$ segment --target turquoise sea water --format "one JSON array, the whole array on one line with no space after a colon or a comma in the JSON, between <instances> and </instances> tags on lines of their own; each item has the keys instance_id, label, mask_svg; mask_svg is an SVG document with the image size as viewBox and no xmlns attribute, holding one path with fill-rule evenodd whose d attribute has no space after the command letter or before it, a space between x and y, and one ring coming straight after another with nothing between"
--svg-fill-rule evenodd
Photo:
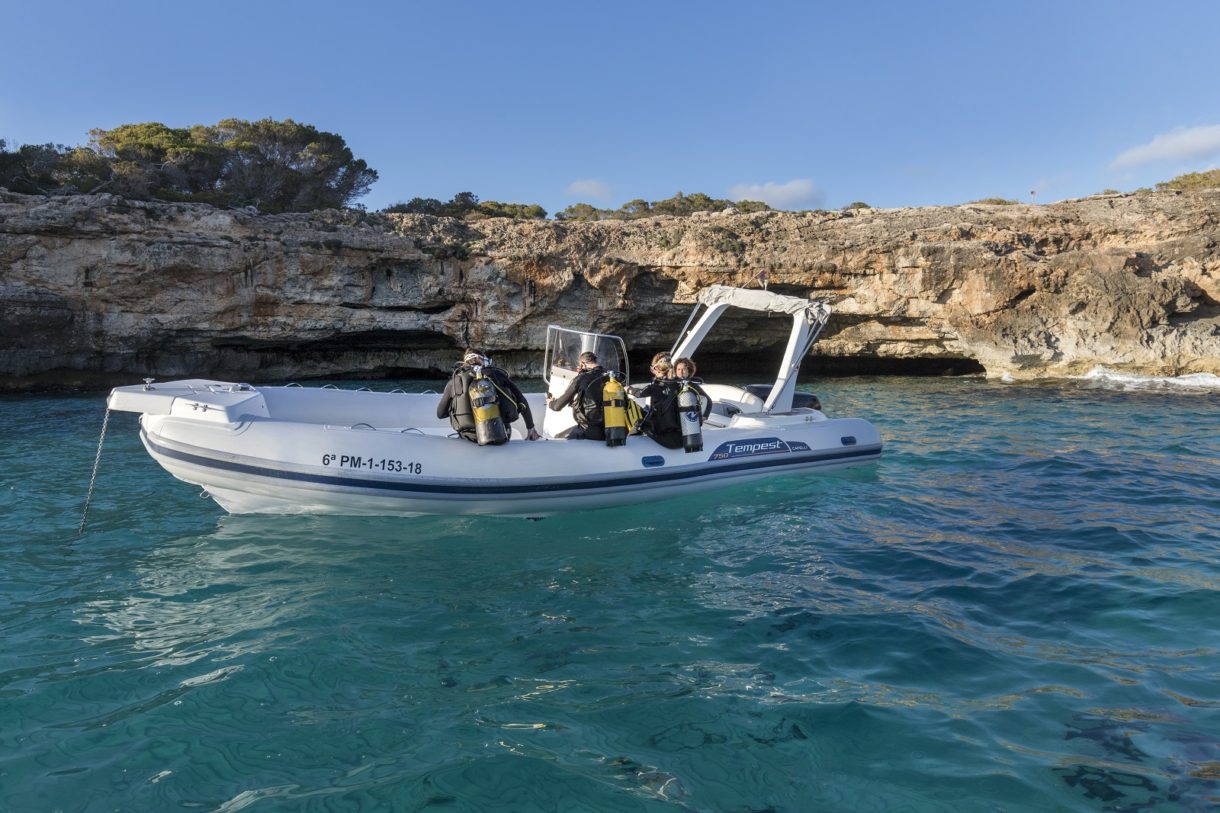
<instances>
[{"instance_id":1,"label":"turquoise sea water","mask_svg":"<svg viewBox=\"0 0 1220 813\"><path fill-rule=\"evenodd\" d=\"M156 466L140 447L132 414L112 415L87 531L75 536L103 414L103 396L0 398L0 811L877 811L1216 810L1220 800L1220 389L1088 383L1026 386L969 379L855 379L812 383L831 414L865 416L880 426L888 444L882 463L838 475L789 478L662 503L548 519L231 517Z\"/></svg>"}]
</instances>

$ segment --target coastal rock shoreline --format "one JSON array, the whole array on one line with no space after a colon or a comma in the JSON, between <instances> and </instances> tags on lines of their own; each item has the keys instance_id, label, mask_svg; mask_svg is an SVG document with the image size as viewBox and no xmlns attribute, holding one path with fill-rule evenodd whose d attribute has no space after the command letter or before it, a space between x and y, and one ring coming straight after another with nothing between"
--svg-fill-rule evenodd
<instances>
[{"instance_id":1,"label":"coastal rock shoreline","mask_svg":"<svg viewBox=\"0 0 1220 813\"><path fill-rule=\"evenodd\" d=\"M474 220L329 210L305 214L267 215L188 204L131 201L109 195L42 197L0 192L0 392L104 387L150 378L204 377L248 381L435 376L448 371L462 345L482 346L515 375L538 376L547 324L579 326L621 335L639 356L667 347L685 322L697 291L712 283L759 287L826 300L835 312L804 369L824 373L979 373L1018 381L1076 376L1098 367L1139 375L1220 374L1220 190L1105 195L1047 205L989 205L806 212L723 213L599 222ZM778 357L787 334L787 319L745 319L699 353L719 369L753 369Z\"/></svg>"}]
</instances>

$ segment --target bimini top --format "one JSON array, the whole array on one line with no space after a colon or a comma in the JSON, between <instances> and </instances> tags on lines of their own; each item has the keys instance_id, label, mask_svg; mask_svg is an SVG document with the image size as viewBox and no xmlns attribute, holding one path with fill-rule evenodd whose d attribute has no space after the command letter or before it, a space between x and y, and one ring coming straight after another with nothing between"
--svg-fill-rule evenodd
<instances>
[{"instance_id":1,"label":"bimini top","mask_svg":"<svg viewBox=\"0 0 1220 813\"><path fill-rule=\"evenodd\" d=\"M763 290L737 288L721 285L713 285L701 290L697 298L698 303L710 308L715 305L723 305L745 309L773 313L804 314L806 322L811 325L824 321L829 308L823 303L797 297L782 295Z\"/></svg>"},{"instance_id":2,"label":"bimini top","mask_svg":"<svg viewBox=\"0 0 1220 813\"><path fill-rule=\"evenodd\" d=\"M827 303L777 294L764 290L735 288L721 285L714 285L700 291L694 310L670 352L674 358L692 356L724 312L731 307L760 312L789 314L792 319L792 328L778 374L763 407L764 413L785 412L790 411L801 362L830 318L831 310Z\"/></svg>"}]
</instances>

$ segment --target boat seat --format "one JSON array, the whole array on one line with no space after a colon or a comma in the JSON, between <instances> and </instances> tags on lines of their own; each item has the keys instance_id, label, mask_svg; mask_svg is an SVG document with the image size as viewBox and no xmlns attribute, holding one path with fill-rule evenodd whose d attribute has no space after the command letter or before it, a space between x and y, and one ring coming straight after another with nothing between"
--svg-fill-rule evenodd
<instances>
[{"instance_id":1,"label":"boat seat","mask_svg":"<svg viewBox=\"0 0 1220 813\"><path fill-rule=\"evenodd\" d=\"M713 402L710 413L704 421L705 425L721 428L728 426L734 416L742 412L741 408L731 404L720 402Z\"/></svg>"},{"instance_id":2,"label":"boat seat","mask_svg":"<svg viewBox=\"0 0 1220 813\"><path fill-rule=\"evenodd\" d=\"M809 408L817 410L821 409L820 400L816 394L797 391L793 393L793 400L792 404L794 408ZM773 384L751 384L744 387L746 391L765 401L773 388Z\"/></svg>"}]
</instances>

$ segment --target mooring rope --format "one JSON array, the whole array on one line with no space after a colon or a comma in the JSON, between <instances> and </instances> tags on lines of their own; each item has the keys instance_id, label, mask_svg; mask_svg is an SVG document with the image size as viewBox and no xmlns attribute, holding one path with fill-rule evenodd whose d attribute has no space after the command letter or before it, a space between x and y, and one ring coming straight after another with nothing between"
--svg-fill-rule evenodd
<instances>
[{"instance_id":1,"label":"mooring rope","mask_svg":"<svg viewBox=\"0 0 1220 813\"><path fill-rule=\"evenodd\" d=\"M78 532L78 536L83 534L86 522L88 512L101 460L103 446L111 410L107 407L105 414L88 489L81 520Z\"/></svg>"}]
</instances>

